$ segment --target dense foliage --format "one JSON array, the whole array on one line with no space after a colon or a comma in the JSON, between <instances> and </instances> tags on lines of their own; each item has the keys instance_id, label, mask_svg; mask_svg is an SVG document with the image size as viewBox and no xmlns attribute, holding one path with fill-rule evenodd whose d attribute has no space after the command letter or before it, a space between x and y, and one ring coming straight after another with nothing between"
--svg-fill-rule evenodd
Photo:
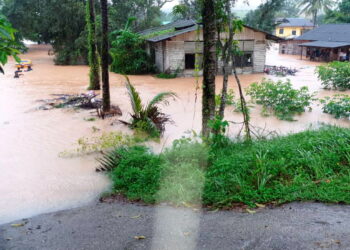
<instances>
[{"instance_id":1,"label":"dense foliage","mask_svg":"<svg viewBox=\"0 0 350 250\"><path fill-rule=\"evenodd\" d=\"M322 85L327 89L334 89L345 90L350 89L350 63L348 62L343 62L336 61L329 63L326 65L322 65L317 67L316 72L318 74L318 78L322 81Z\"/></svg>"},{"instance_id":2,"label":"dense foliage","mask_svg":"<svg viewBox=\"0 0 350 250\"><path fill-rule=\"evenodd\" d=\"M143 105L141 98L139 94L126 76L126 86L130 100L132 108L133 113L131 115L131 122L122 122L128 125L133 129L139 130L148 134L153 137L158 137L164 132L165 128L165 124L171 122L171 120L169 116L161 112L159 105L162 104L167 105L169 104L168 99L172 97L172 98L176 98L176 94L172 92L162 92L156 95L147 105Z\"/></svg>"},{"instance_id":3,"label":"dense foliage","mask_svg":"<svg viewBox=\"0 0 350 250\"><path fill-rule=\"evenodd\" d=\"M350 0L341 0L343 1L339 2L338 7L334 10L327 11L326 14L324 22L327 23L350 23Z\"/></svg>"},{"instance_id":4,"label":"dense foliage","mask_svg":"<svg viewBox=\"0 0 350 250\"><path fill-rule=\"evenodd\" d=\"M174 146L159 154L155 154L145 147L139 146L117 148L110 153L107 164L113 168L109 175L113 181L113 192L125 195L129 200L140 200L151 203L158 202L169 202L177 204L201 204L217 207L230 207L236 203L243 203L253 206L257 203L280 203L304 200L314 200L326 202L341 202L350 203L349 187L350 175L350 130L333 127L325 127L315 131L307 131L296 134L248 143L226 140L226 144L218 144L214 148L195 140L183 139L174 142Z\"/></svg>"},{"instance_id":5,"label":"dense foliage","mask_svg":"<svg viewBox=\"0 0 350 250\"><path fill-rule=\"evenodd\" d=\"M6 0L0 8L0 12L6 16L24 39L30 40L41 43L52 43L56 56L56 64L78 64L82 63L87 64L88 52L86 41L88 34L85 21L85 7L86 0L67 0L63 1L59 0ZM143 29L161 24L161 8L168 0L113 0L108 2L109 14L109 25L111 30L121 29L125 24L130 16L134 16L138 19L135 24L135 30ZM101 12L98 1L96 1L96 19L97 27L101 27ZM100 37L101 32L101 28L96 31Z\"/></svg>"},{"instance_id":6,"label":"dense foliage","mask_svg":"<svg viewBox=\"0 0 350 250\"><path fill-rule=\"evenodd\" d=\"M282 11L288 6L289 7L293 5L292 1L282 0L268 0L258 6L258 8L247 13L246 17L244 19L244 23L255 28L263 30L267 32L273 32L277 24L276 19L278 17L285 17L283 18L289 17L290 13L284 13L288 15L284 16L283 15L278 15L278 13L283 13Z\"/></svg>"},{"instance_id":7,"label":"dense foliage","mask_svg":"<svg viewBox=\"0 0 350 250\"><path fill-rule=\"evenodd\" d=\"M4 73L3 66L7 63L8 59L9 56L13 56L18 62L19 58L18 59L17 55L19 52L18 48L17 50L18 44L16 41L15 34L16 30L12 28L12 26L6 19L6 18L0 15L0 73Z\"/></svg>"},{"instance_id":8,"label":"dense foliage","mask_svg":"<svg viewBox=\"0 0 350 250\"><path fill-rule=\"evenodd\" d=\"M346 95L336 95L332 97L327 97L321 100L321 103L323 103L323 111L326 113L334 115L336 119L343 118L350 118L350 96Z\"/></svg>"},{"instance_id":9,"label":"dense foliage","mask_svg":"<svg viewBox=\"0 0 350 250\"><path fill-rule=\"evenodd\" d=\"M308 88L305 86L299 89L293 89L291 82L288 80L284 82L280 81L275 82L271 80L264 79L261 83L253 83L247 90L247 92L257 104L263 105L263 111L266 115L268 111L272 111L279 119L284 120L293 120L293 116L305 112L305 108L310 108L311 102L313 98L313 95L309 93Z\"/></svg>"},{"instance_id":10,"label":"dense foliage","mask_svg":"<svg viewBox=\"0 0 350 250\"><path fill-rule=\"evenodd\" d=\"M150 57L145 50L145 46L144 41L138 34L133 32L129 30L121 30L113 40L111 44L110 52L113 59L111 66L111 71L116 73L125 74L143 74L151 72L155 69L151 61Z\"/></svg>"}]
</instances>

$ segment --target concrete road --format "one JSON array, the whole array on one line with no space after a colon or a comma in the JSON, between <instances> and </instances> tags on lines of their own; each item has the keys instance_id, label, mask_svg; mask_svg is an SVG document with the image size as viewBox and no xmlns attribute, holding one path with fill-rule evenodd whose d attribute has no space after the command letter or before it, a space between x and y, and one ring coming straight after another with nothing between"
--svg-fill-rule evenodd
<instances>
[{"instance_id":1,"label":"concrete road","mask_svg":"<svg viewBox=\"0 0 350 250\"><path fill-rule=\"evenodd\" d=\"M284 249L350 249L350 206L330 205L311 203L295 203L272 209L261 209L253 213L244 213L236 211L204 211L187 208L175 208L164 206L151 207L119 202L109 204L101 203L81 208L42 215L26 220L11 223L0 226L0 249L15 249L32 250L36 249L51 250L73 250L148 249L216 249ZM19 225L10 225L15 223Z\"/></svg>"}]
</instances>

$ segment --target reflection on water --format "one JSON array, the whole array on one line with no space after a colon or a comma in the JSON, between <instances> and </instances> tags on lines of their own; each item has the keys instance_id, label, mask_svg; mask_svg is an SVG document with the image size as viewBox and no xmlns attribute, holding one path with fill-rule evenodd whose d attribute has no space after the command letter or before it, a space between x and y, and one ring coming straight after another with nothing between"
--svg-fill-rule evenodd
<instances>
[{"instance_id":1,"label":"reflection on water","mask_svg":"<svg viewBox=\"0 0 350 250\"><path fill-rule=\"evenodd\" d=\"M30 52L22 57L32 59L34 71L26 73L21 79L13 79L14 66L12 61L6 67L6 76L0 75L0 135L1 140L0 161L0 223L45 212L68 208L84 204L94 199L102 192L108 188L109 182L104 176L95 173L96 162L93 156L82 157L70 159L63 159L58 157L59 153L70 148L81 137L94 135L92 127L105 131L119 130L129 133L128 129L124 126L115 122L115 118L90 122L83 120L91 115L89 111L82 111L78 112L59 110L45 111L32 111L39 104L34 101L41 99L50 98L50 94L73 93L85 92L88 81L88 68L84 66L53 66L52 57L47 55L48 47L41 45L31 46ZM187 131L194 130L198 132L200 128L201 106L201 93L198 93L198 99L195 105L195 90L196 86L194 78L163 79L157 79L151 76L131 76L130 79L140 93L145 102L159 92L172 90L178 94L179 99L171 102L170 106L164 107L164 111L173 118L174 124L167 125L165 134L160 147L170 144L172 140L181 137ZM257 106L252 109L251 116L252 124L282 133L296 132L306 129L312 124L316 124L320 122L349 126L349 121L343 120L335 120L329 115L322 113L321 107L315 104L312 111L297 117L297 122L280 121L273 117L264 117L260 115L261 109ZM298 75L289 77L294 86L298 87L306 85L320 97L331 95L337 92L323 90L314 73L315 67L318 63L299 60L299 56L278 55L276 50L271 50L268 56L268 64L295 67L299 69ZM111 98L113 103L120 106L125 115L121 119L129 119L130 106L122 77L116 74L111 74ZM252 82L259 81L263 78L263 74L241 75L242 82L245 88ZM241 114L233 112L233 108L229 107L226 113L226 120L237 122L242 122ZM229 85L238 94L234 78L230 76ZM231 125L230 134L236 134L241 128L236 125ZM218 92L221 85L222 77L217 78Z\"/></svg>"}]
</instances>

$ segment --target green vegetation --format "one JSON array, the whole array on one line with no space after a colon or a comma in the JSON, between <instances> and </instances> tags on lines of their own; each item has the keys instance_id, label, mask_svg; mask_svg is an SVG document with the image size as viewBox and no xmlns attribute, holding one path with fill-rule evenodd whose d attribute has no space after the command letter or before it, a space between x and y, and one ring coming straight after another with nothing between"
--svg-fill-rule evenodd
<instances>
[{"instance_id":1,"label":"green vegetation","mask_svg":"<svg viewBox=\"0 0 350 250\"><path fill-rule=\"evenodd\" d=\"M300 13L303 14L310 16L312 16L313 20L312 18L314 24L317 25L317 18L319 13L322 12L326 12L331 10L334 6L336 2L337 1L329 0L300 0L298 6L301 10Z\"/></svg>"},{"instance_id":2,"label":"green vegetation","mask_svg":"<svg viewBox=\"0 0 350 250\"><path fill-rule=\"evenodd\" d=\"M329 63L326 65L322 65L317 67L316 72L318 74L318 78L322 81L322 85L323 85L325 89L332 89L345 90L350 89L350 63L348 62L343 62L336 61Z\"/></svg>"},{"instance_id":3,"label":"green vegetation","mask_svg":"<svg viewBox=\"0 0 350 250\"><path fill-rule=\"evenodd\" d=\"M323 109L324 112L330 114L334 115L336 119L343 118L350 118L350 96L346 95L336 95L331 98L332 97L327 97L321 100L321 104L322 102L324 104Z\"/></svg>"},{"instance_id":4,"label":"green vegetation","mask_svg":"<svg viewBox=\"0 0 350 250\"><path fill-rule=\"evenodd\" d=\"M236 104L235 99L235 94L233 89L229 89L226 95L226 105L234 105ZM221 101L221 94L219 94L215 96L215 103L217 107L220 107Z\"/></svg>"},{"instance_id":5,"label":"green vegetation","mask_svg":"<svg viewBox=\"0 0 350 250\"><path fill-rule=\"evenodd\" d=\"M343 0L339 2L338 1L338 6L334 10L330 10L326 12L325 20L325 23L350 23L350 0Z\"/></svg>"},{"instance_id":6,"label":"green vegetation","mask_svg":"<svg viewBox=\"0 0 350 250\"><path fill-rule=\"evenodd\" d=\"M137 136L132 136L124 134L120 132L106 132L101 135L92 137L91 138L85 137L79 138L76 144L76 149L64 151L60 153L60 157L70 157L97 153L106 152L116 147L127 146L131 146L147 140L147 137ZM97 132L100 130L93 126L93 132Z\"/></svg>"},{"instance_id":7,"label":"green vegetation","mask_svg":"<svg viewBox=\"0 0 350 250\"><path fill-rule=\"evenodd\" d=\"M163 30L156 32L151 33L146 35L141 36L142 39L147 39L162 35L164 35L175 31L175 29L173 28L171 29Z\"/></svg>"},{"instance_id":8,"label":"green vegetation","mask_svg":"<svg viewBox=\"0 0 350 250\"><path fill-rule=\"evenodd\" d=\"M17 56L17 54L21 53L17 49L18 44L16 41L15 34L16 30L12 28L12 26L4 17L0 15L0 73L4 73L3 66L7 63L8 59L9 56L13 56L18 62L20 60Z\"/></svg>"},{"instance_id":9,"label":"green vegetation","mask_svg":"<svg viewBox=\"0 0 350 250\"><path fill-rule=\"evenodd\" d=\"M112 56L113 60L111 67L111 71L116 73L125 74L143 74L148 73L153 71L154 69L150 56L146 53L144 41L138 33L134 33L127 29L114 33L116 35L111 44L110 52Z\"/></svg>"},{"instance_id":10,"label":"green vegetation","mask_svg":"<svg viewBox=\"0 0 350 250\"><path fill-rule=\"evenodd\" d=\"M156 154L144 146L120 147L115 149L104 157L101 162L110 169L109 175L113 182L113 192L124 195L131 200L141 200L149 203L168 202L176 204L182 204L187 203L218 207L229 207L237 203L244 203L254 207L256 203L282 203L296 201L306 201L339 202L350 203L350 129L326 126L318 130L310 130L296 134L248 143L227 139L217 143L209 142L209 144L202 143L197 140L183 139L174 142L173 146L160 154Z\"/></svg>"},{"instance_id":11,"label":"green vegetation","mask_svg":"<svg viewBox=\"0 0 350 250\"><path fill-rule=\"evenodd\" d=\"M275 82L271 80L264 79L261 83L253 83L247 90L248 95L250 95L255 102L263 106L263 113L267 115L272 111L279 119L292 121L294 116L301 113L305 112L306 107L310 109L311 102L313 99L313 95L309 93L308 88L304 86L298 90L293 88L290 80L283 81L279 81Z\"/></svg>"},{"instance_id":12,"label":"green vegetation","mask_svg":"<svg viewBox=\"0 0 350 250\"><path fill-rule=\"evenodd\" d=\"M267 0L260 4L257 9L249 11L244 19L244 23L255 28L263 30L267 32L273 33L275 28L278 24L276 21L277 18L281 18L298 17L298 9L296 5L298 1L292 0Z\"/></svg>"},{"instance_id":13,"label":"green vegetation","mask_svg":"<svg viewBox=\"0 0 350 250\"><path fill-rule=\"evenodd\" d=\"M63 1L59 0L7 0L5 1L0 1L0 13L6 16L13 25L19 32L19 37L40 43L48 43L52 44L55 54L55 60L56 64L88 64L88 46L86 42L88 37L89 29L85 22L86 8L87 0L67 0ZM137 16L138 18L134 26L135 30L140 30L160 25L162 13L161 9L168 0L126 0L122 1L118 0L112 0L108 2L109 26L111 30L118 30L124 27L125 24L130 16ZM96 13L96 28L97 37L101 37L101 9L99 5L99 1L94 1ZM96 40L100 51L101 49L101 38Z\"/></svg>"},{"instance_id":14,"label":"green vegetation","mask_svg":"<svg viewBox=\"0 0 350 250\"><path fill-rule=\"evenodd\" d=\"M156 77L162 79L173 79L177 77L177 73L167 73L161 72L163 73L156 74Z\"/></svg>"},{"instance_id":15,"label":"green vegetation","mask_svg":"<svg viewBox=\"0 0 350 250\"><path fill-rule=\"evenodd\" d=\"M128 77L126 77L126 86L130 100L133 112L131 115L131 122L127 122L123 121L123 123L127 124L130 128L138 130L146 133L153 137L158 137L164 132L165 128L165 124L171 122L171 120L169 116L161 112L161 111L158 105L162 104L167 105L169 104L168 99L177 97L175 93L171 92L163 92L156 95L147 105L143 105L139 94L131 83Z\"/></svg>"}]
</instances>

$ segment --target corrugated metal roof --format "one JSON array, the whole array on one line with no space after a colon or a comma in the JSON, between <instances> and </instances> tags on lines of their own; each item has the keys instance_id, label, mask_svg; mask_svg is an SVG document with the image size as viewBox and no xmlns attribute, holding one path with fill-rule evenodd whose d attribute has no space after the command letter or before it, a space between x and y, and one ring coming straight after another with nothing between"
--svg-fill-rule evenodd
<instances>
[{"instance_id":1,"label":"corrugated metal roof","mask_svg":"<svg viewBox=\"0 0 350 250\"><path fill-rule=\"evenodd\" d=\"M299 45L299 46L306 47L311 47L328 48L336 48L350 46L350 43L342 42L335 42L317 41L313 41L315 42L311 42L300 44Z\"/></svg>"},{"instance_id":2,"label":"corrugated metal roof","mask_svg":"<svg viewBox=\"0 0 350 250\"><path fill-rule=\"evenodd\" d=\"M146 38L147 41L152 42L157 42L168 39L175 36L189 32L197 30L198 25L196 21L194 20L179 20L159 27L151 28L137 33L142 36L146 36L155 33L172 29L175 31L164 34L152 37ZM278 37L263 31L244 25L245 27L253 30L257 32L261 32L266 34L267 35L267 39L277 41L282 39Z\"/></svg>"},{"instance_id":3,"label":"corrugated metal roof","mask_svg":"<svg viewBox=\"0 0 350 250\"><path fill-rule=\"evenodd\" d=\"M169 38L182 34L189 32L194 31L197 29L197 25L191 27L183 29L168 33L153 37L145 39L148 41L153 42L157 42L168 39Z\"/></svg>"},{"instance_id":4,"label":"corrugated metal roof","mask_svg":"<svg viewBox=\"0 0 350 250\"><path fill-rule=\"evenodd\" d=\"M195 21L190 19L191 20L179 20L165 25L159 26L161 27L156 27L148 29L139 32L137 33L143 36L145 36L154 33L160 32L164 30L175 29L179 29L188 27L196 25L196 23Z\"/></svg>"},{"instance_id":5,"label":"corrugated metal roof","mask_svg":"<svg viewBox=\"0 0 350 250\"><path fill-rule=\"evenodd\" d=\"M279 21L283 22L277 27L312 27L315 25L310 21L309 20L302 18L285 18Z\"/></svg>"},{"instance_id":6,"label":"corrugated metal roof","mask_svg":"<svg viewBox=\"0 0 350 250\"><path fill-rule=\"evenodd\" d=\"M299 37L295 38L297 40L304 40L317 41L338 42L350 42L350 24L326 24L307 32Z\"/></svg>"}]
</instances>

